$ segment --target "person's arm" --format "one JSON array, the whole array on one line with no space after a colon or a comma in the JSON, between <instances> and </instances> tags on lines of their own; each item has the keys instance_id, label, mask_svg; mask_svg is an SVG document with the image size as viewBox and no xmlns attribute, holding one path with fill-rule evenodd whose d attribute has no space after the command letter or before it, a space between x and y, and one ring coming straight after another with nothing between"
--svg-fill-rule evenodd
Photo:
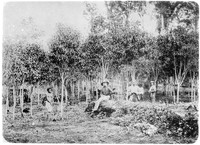
<instances>
[{"instance_id":1,"label":"person's arm","mask_svg":"<svg viewBox=\"0 0 200 145\"><path fill-rule=\"evenodd\" d=\"M152 87L151 85L149 92L155 92L156 91L156 87L153 85Z\"/></svg>"},{"instance_id":2,"label":"person's arm","mask_svg":"<svg viewBox=\"0 0 200 145\"><path fill-rule=\"evenodd\" d=\"M109 87L108 89L108 94L111 95L112 95L112 91Z\"/></svg>"},{"instance_id":3,"label":"person's arm","mask_svg":"<svg viewBox=\"0 0 200 145\"><path fill-rule=\"evenodd\" d=\"M152 93L151 92L152 90L152 86L151 86L148 92Z\"/></svg>"},{"instance_id":4,"label":"person's arm","mask_svg":"<svg viewBox=\"0 0 200 145\"><path fill-rule=\"evenodd\" d=\"M103 88L101 88L100 91L100 96L103 95Z\"/></svg>"}]
</instances>

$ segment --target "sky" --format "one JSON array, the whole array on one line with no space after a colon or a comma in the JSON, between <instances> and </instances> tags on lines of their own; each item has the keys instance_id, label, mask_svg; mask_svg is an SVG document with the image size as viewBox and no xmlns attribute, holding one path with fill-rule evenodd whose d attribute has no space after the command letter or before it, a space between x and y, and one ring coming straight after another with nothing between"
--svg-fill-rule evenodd
<instances>
[{"instance_id":1,"label":"sky","mask_svg":"<svg viewBox=\"0 0 200 145\"><path fill-rule=\"evenodd\" d=\"M84 8L85 10L85 5L83 1L71 2L67 1L69 2L9 2L4 6L3 17L3 25L4 37L11 37L16 35L17 34L23 33L23 29L20 25L23 19L28 19L26 18L32 17L33 20L36 25L40 30L44 31L43 40L44 42L48 41L55 31L55 27L57 23L62 23L76 29L80 31L83 36L87 36L89 32L90 28L89 22L83 14ZM149 6L147 11L149 12L142 18L140 17L136 14L131 14L130 20L135 21L140 20L138 21L142 21L143 28L144 30L154 34L156 22L154 18L150 15L147 14L152 14L153 7ZM103 15L107 14L106 13L106 8L104 2L105 1L100 1L96 2L91 2L96 4L99 13Z\"/></svg>"},{"instance_id":2,"label":"sky","mask_svg":"<svg viewBox=\"0 0 200 145\"><path fill-rule=\"evenodd\" d=\"M31 17L36 25L37 25L39 29L45 32L45 39L48 39L55 31L55 27L57 23L62 23L76 29L80 31L83 36L87 35L89 31L90 27L89 22L83 14L83 12L85 8L84 2L8 2L4 7L3 20L3 24L4 36L13 36L17 34L15 33L20 33L20 28L23 32L23 29L21 29L20 24L22 20ZM100 11L105 12L104 2L96 2L97 7Z\"/></svg>"}]
</instances>

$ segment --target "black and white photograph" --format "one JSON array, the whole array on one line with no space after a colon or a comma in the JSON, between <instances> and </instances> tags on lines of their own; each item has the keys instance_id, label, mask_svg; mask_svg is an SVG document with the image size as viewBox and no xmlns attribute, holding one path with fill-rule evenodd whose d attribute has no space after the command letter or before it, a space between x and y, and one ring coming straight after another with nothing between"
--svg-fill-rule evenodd
<instances>
[{"instance_id":1,"label":"black and white photograph","mask_svg":"<svg viewBox=\"0 0 200 145\"><path fill-rule=\"evenodd\" d=\"M102 144L197 144L199 129L198 119L199 107L199 1L124 1L5 1L3 6L2 29L2 83L1 87L2 93L2 126L1 135L4 143L29 143Z\"/></svg>"}]
</instances>

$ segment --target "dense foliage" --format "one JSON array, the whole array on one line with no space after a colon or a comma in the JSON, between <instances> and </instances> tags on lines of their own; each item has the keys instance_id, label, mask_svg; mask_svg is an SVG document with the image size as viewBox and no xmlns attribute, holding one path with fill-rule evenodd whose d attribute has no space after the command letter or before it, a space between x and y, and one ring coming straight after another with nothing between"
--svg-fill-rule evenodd
<instances>
[{"instance_id":1,"label":"dense foliage","mask_svg":"<svg viewBox=\"0 0 200 145\"><path fill-rule=\"evenodd\" d=\"M177 136L179 139L190 138L197 138L198 136L198 121L197 116L194 112L192 113L190 112L186 113L185 117L182 117L175 113L171 110L163 106L161 107L157 107L150 104L149 103L148 108L146 104L145 106L140 104L136 105L132 104L132 107L129 107L125 106L116 110L117 111L113 113L110 122L116 125L117 125L130 128L134 126L135 124L140 123L148 123L157 127L157 132L155 133L160 133L168 136L176 138ZM146 128L140 128L142 132Z\"/></svg>"}]
</instances>

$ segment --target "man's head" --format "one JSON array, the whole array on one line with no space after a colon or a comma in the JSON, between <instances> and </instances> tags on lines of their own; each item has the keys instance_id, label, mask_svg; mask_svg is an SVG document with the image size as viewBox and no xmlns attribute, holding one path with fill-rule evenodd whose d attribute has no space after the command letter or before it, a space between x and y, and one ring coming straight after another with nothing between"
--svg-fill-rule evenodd
<instances>
[{"instance_id":1,"label":"man's head","mask_svg":"<svg viewBox=\"0 0 200 145\"><path fill-rule=\"evenodd\" d=\"M104 87L107 87L109 85L109 81L107 79L105 80L100 84Z\"/></svg>"},{"instance_id":2,"label":"man's head","mask_svg":"<svg viewBox=\"0 0 200 145\"><path fill-rule=\"evenodd\" d=\"M155 85L155 81L151 81L151 85Z\"/></svg>"}]
</instances>

